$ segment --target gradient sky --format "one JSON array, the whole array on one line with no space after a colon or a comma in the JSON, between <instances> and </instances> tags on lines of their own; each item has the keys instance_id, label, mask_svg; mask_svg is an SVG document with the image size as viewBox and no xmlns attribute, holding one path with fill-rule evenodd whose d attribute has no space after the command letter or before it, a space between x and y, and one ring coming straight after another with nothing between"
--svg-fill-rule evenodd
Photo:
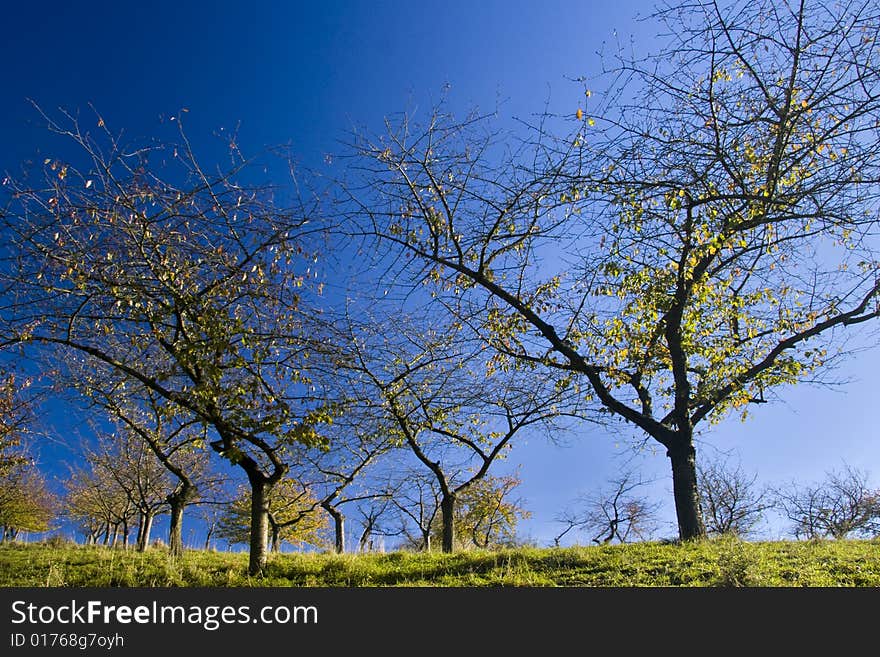
<instances>
[{"instance_id":1,"label":"gradient sky","mask_svg":"<svg viewBox=\"0 0 880 657\"><path fill-rule=\"evenodd\" d=\"M633 19L654 4L635 0L562 2L485 1L409 2L168 2L4 3L0 43L3 100L0 110L0 169L14 171L24 159L40 158L48 138L28 98L51 113L60 107L86 115L94 105L111 128L135 136L154 136L167 118L187 107L188 132L198 150L216 145L212 132L239 128L239 143L246 152L288 142L303 163L318 167L326 154L338 152L348 130L357 125L379 130L383 116L435 102L449 84L452 107L496 109L508 116L527 117L548 107L563 112L576 108L582 90L570 79L597 74L600 64L596 51L619 40L649 49L651 26ZM880 430L875 419L880 401L880 350L874 349L849 362L838 374L853 381L839 391L802 387L782 392L785 403L758 407L746 424L733 418L700 438L698 450L729 453L763 482L813 481L846 463L880 476ZM599 486L615 474L636 434L621 424L619 436L585 426L580 434L567 437L568 447L553 447L536 437L517 445L505 470L520 464L523 497L534 516L522 526L525 534L546 545L561 528L552 519L570 500ZM646 476L659 479L652 489L666 504L662 536L675 536L667 460L660 448L637 459ZM63 422L64 410L56 405L46 420L56 431L73 436L78 428ZM56 453L49 446L41 451L45 463ZM782 527L775 523L767 532L776 536Z\"/></svg>"}]
</instances>

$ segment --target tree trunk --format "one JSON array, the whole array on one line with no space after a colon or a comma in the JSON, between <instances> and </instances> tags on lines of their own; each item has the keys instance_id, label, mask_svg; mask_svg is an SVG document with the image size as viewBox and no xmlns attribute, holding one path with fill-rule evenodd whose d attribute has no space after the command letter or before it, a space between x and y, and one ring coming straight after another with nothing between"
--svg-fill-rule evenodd
<instances>
[{"instance_id":1,"label":"tree trunk","mask_svg":"<svg viewBox=\"0 0 880 657\"><path fill-rule=\"evenodd\" d=\"M169 546L172 557L178 557L182 556L184 549L182 537L182 527L184 511L187 504L190 500L194 498L197 491L196 487L187 480L181 480L178 485L172 493L168 495L166 500L170 508L169 535Z\"/></svg>"},{"instance_id":2,"label":"tree trunk","mask_svg":"<svg viewBox=\"0 0 880 657\"><path fill-rule=\"evenodd\" d=\"M335 551L340 554L345 552L344 518L344 517L341 513L337 513L334 517L335 535Z\"/></svg>"},{"instance_id":3,"label":"tree trunk","mask_svg":"<svg viewBox=\"0 0 880 657\"><path fill-rule=\"evenodd\" d=\"M136 543L138 552L144 552L147 548L149 544L150 536L155 513L148 511L142 513L140 518Z\"/></svg>"},{"instance_id":4,"label":"tree trunk","mask_svg":"<svg viewBox=\"0 0 880 657\"><path fill-rule=\"evenodd\" d=\"M455 536L454 519L455 495L451 493L443 496L441 503L442 535L442 551L445 553L450 553L454 551Z\"/></svg>"},{"instance_id":5,"label":"tree trunk","mask_svg":"<svg viewBox=\"0 0 880 657\"><path fill-rule=\"evenodd\" d=\"M211 522L208 526L204 547L206 551L210 549L210 543L216 528L216 522Z\"/></svg>"},{"instance_id":6,"label":"tree trunk","mask_svg":"<svg viewBox=\"0 0 880 657\"><path fill-rule=\"evenodd\" d=\"M271 516L268 516L270 531L270 548L272 553L278 553L280 550L280 529L279 525L272 521Z\"/></svg>"},{"instance_id":7,"label":"tree trunk","mask_svg":"<svg viewBox=\"0 0 880 657\"><path fill-rule=\"evenodd\" d=\"M328 503L321 506L332 516L334 523L334 548L336 553L340 554L344 553L345 549L344 524L344 515L335 507Z\"/></svg>"},{"instance_id":8,"label":"tree trunk","mask_svg":"<svg viewBox=\"0 0 880 657\"><path fill-rule=\"evenodd\" d=\"M251 514L249 568L249 574L255 576L263 574L267 561L268 531L268 495L271 488L263 478L257 474L249 477L252 492L251 501Z\"/></svg>"},{"instance_id":9,"label":"tree trunk","mask_svg":"<svg viewBox=\"0 0 880 657\"><path fill-rule=\"evenodd\" d=\"M705 538L706 532L701 513L697 482L695 452L692 442L689 438L684 445L669 449L667 453L671 461L673 480L673 488L680 540L685 540Z\"/></svg>"},{"instance_id":10,"label":"tree trunk","mask_svg":"<svg viewBox=\"0 0 880 657\"><path fill-rule=\"evenodd\" d=\"M170 509L169 532L169 544L170 552L173 557L179 557L183 555L182 525L185 503L185 497L176 495L174 496L169 496Z\"/></svg>"},{"instance_id":11,"label":"tree trunk","mask_svg":"<svg viewBox=\"0 0 880 657\"><path fill-rule=\"evenodd\" d=\"M373 523L368 521L365 525L362 533L359 540L358 545L358 552L363 552L367 551L367 546L372 544L372 541L370 539L372 532L373 527Z\"/></svg>"}]
</instances>

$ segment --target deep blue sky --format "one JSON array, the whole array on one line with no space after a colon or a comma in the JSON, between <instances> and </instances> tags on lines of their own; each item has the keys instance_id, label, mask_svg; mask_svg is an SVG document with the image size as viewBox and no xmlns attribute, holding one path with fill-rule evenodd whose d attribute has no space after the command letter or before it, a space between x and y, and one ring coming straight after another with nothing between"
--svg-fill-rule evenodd
<instances>
[{"instance_id":1,"label":"deep blue sky","mask_svg":"<svg viewBox=\"0 0 880 657\"><path fill-rule=\"evenodd\" d=\"M162 121L186 107L189 134L196 146L212 143L212 132L240 125L239 142L246 153L288 141L304 164L319 165L327 153L334 153L352 125L378 129L383 116L436 101L449 83L453 107L494 109L500 100L505 116L524 116L542 111L546 100L557 112L576 108L582 90L569 79L598 72L597 50L619 37L626 42L634 34L638 46L650 47L650 26L633 20L636 13L649 11L651 3L622 0L615 2L450 1L446 2L166 2L6 3L0 45L3 99L0 109L0 169L13 169L48 143L28 97L50 112L59 107L86 113L91 102L114 130L125 129L128 135L149 137L161 129ZM875 421L880 387L880 354L876 349L849 364L841 373L855 380L840 392L802 388L784 393L786 404L759 407L746 425L732 419L701 439L704 451L729 450L765 483L815 479L845 462L880 475L880 432ZM602 484L619 467L615 444L624 451L634 433L621 425L621 435L610 436L585 427L582 436L569 437L570 448L554 448L535 438L516 448L507 468L521 462L522 494L534 516L523 528L543 545L559 530L552 517L573 498ZM674 536L667 460L661 451L639 459L646 475L659 477L656 487L667 506L663 535Z\"/></svg>"},{"instance_id":2,"label":"deep blue sky","mask_svg":"<svg viewBox=\"0 0 880 657\"><path fill-rule=\"evenodd\" d=\"M17 4L6 7L3 39L4 147L22 145L15 132L34 115L23 99L29 97L49 109L59 106L84 109L91 101L110 122L135 134L150 133L159 117L190 108L190 124L207 129L242 125L242 142L252 148L290 141L304 158L335 148L342 131L353 124L375 125L385 115L439 96L444 84L451 83L457 103L492 108L498 99L506 100L511 113L537 112L551 90L556 100L575 99L578 89L566 79L586 73L596 63L591 54L618 28L622 33L632 31L632 18L642 3L626 0L615 3L568 2L310 2L160 2L120 2Z\"/></svg>"}]
</instances>

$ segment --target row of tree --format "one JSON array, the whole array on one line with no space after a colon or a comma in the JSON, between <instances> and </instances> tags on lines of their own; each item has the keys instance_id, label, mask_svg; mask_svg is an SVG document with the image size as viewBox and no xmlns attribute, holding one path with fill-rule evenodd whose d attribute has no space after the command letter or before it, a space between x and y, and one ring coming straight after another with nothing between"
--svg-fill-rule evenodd
<instances>
[{"instance_id":1,"label":"row of tree","mask_svg":"<svg viewBox=\"0 0 880 657\"><path fill-rule=\"evenodd\" d=\"M67 142L37 170L7 178L0 222L0 345L19 368L83 396L134 435L174 478L172 527L199 492L196 454L210 451L239 470L248 483L250 571L263 570L269 543L272 492L286 481L310 481L316 473L335 483L310 496L333 517L358 471L385 449L404 447L438 490L442 548L454 549L456 505L525 430L556 432L584 421L609 426L621 420L663 446L670 461L679 536L684 539L705 537L694 437L697 431L794 383L821 380L828 365L848 352L844 337L880 316L880 260L877 252L880 130L880 15L872 2L812 7L769 2L684 3L663 9L654 18L665 25L666 43L655 56L613 58L602 95L585 86L577 111L505 134L492 114L455 119L441 107L421 123L405 116L380 136L356 135L349 154L356 163L324 189L310 190L302 179L281 187L267 184L233 144L231 167L203 167L183 131L169 142L122 143L100 115L87 127L74 115L43 118ZM325 253L370 266L345 280L318 273L335 265ZM145 536L149 511L139 510Z\"/></svg>"},{"instance_id":2,"label":"row of tree","mask_svg":"<svg viewBox=\"0 0 880 657\"><path fill-rule=\"evenodd\" d=\"M4 443L4 470L0 482L0 521L6 537L13 538L19 531L44 532L68 520L85 536L86 544L129 545L133 530L138 551L148 547L155 517L170 514L168 541L173 555L183 552L183 511L194 504L207 526L206 547L214 537L232 544L248 542L251 528L251 488L231 486L230 477L212 468L206 453L198 444L204 441L204 429L164 423L155 404L139 415L131 405L124 410L106 399L104 410L112 409L112 432L94 422L91 431L98 439L83 444L78 460L68 468L61 497L51 491L31 460L14 454L25 454L17 448L27 424L19 422L14 432L17 437ZM295 545L325 546L329 532L334 550L346 551L345 510L354 509L361 531L358 550L368 549L376 538L393 538L397 544L416 549L430 549L450 533L441 522L442 481L428 472L420 472L400 453L409 451L404 442L364 433L357 427L348 427L343 437L320 449L302 448L290 455L288 472L267 494L266 507L270 550L279 550L282 540ZM517 520L528 515L510 493L519 483L518 478L469 475L455 506L452 523L461 535L454 547L498 547L514 544ZM441 470L450 479L460 477L461 472ZM17 403L23 418L28 405ZM9 386L7 400L18 397Z\"/></svg>"},{"instance_id":3,"label":"row of tree","mask_svg":"<svg viewBox=\"0 0 880 657\"><path fill-rule=\"evenodd\" d=\"M145 445L126 440L105 444L106 450L90 452L65 483L65 495L58 499L30 463L19 462L0 476L0 542L14 540L20 531L43 533L69 520L85 537L86 543L128 547L131 531L137 527L136 546L140 552L148 547L154 518L170 513L169 544L182 533L174 503L175 484L155 459L144 458ZM868 537L880 535L880 489L870 488L867 473L848 466L841 471L830 471L825 480L809 485L794 483L778 487L761 486L739 466L729 467L726 462L708 461L699 466L699 493L708 535L752 536L772 510L791 522L791 535L801 539ZM342 506L352 502L359 535L357 552L385 549L387 539L396 549L431 550L442 541L441 508L442 491L431 478L415 472L381 491L344 498L333 506L315 498L308 484L285 477L271 492L269 502L270 550L279 552L282 541L302 549L346 549ZM652 540L660 524L660 503L643 492L651 484L629 469L606 486L578 499L574 507L556 517L564 529L553 539L556 546L568 534L589 538L596 544ZM521 481L516 477L485 477L458 500L454 522L458 549L513 547L527 541L517 533L518 520L530 516L514 493ZM198 481L203 498L190 501L198 507L206 532L205 549L217 538L231 545L249 542L250 492L245 486L231 491L221 477L205 476Z\"/></svg>"}]
</instances>

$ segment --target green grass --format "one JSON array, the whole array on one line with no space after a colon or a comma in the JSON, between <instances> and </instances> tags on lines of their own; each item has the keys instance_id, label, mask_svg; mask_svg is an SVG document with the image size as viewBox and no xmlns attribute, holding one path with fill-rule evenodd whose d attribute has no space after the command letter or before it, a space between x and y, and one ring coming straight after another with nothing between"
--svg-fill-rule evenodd
<instances>
[{"instance_id":1,"label":"green grass","mask_svg":"<svg viewBox=\"0 0 880 657\"><path fill-rule=\"evenodd\" d=\"M210 586L310 586L333 587L378 586L594 586L603 587L688 586L867 586L880 587L880 541L771 542L751 543L728 538L680 545L652 543L591 547L557 548L527 548L494 552L471 551L448 555L436 553L399 553L352 555L314 554L272 554L265 578L247 576L247 554L189 551L180 560L173 560L165 549L151 549L144 553L99 547L0 544L0 586L94 586L101 587Z\"/></svg>"}]
</instances>

